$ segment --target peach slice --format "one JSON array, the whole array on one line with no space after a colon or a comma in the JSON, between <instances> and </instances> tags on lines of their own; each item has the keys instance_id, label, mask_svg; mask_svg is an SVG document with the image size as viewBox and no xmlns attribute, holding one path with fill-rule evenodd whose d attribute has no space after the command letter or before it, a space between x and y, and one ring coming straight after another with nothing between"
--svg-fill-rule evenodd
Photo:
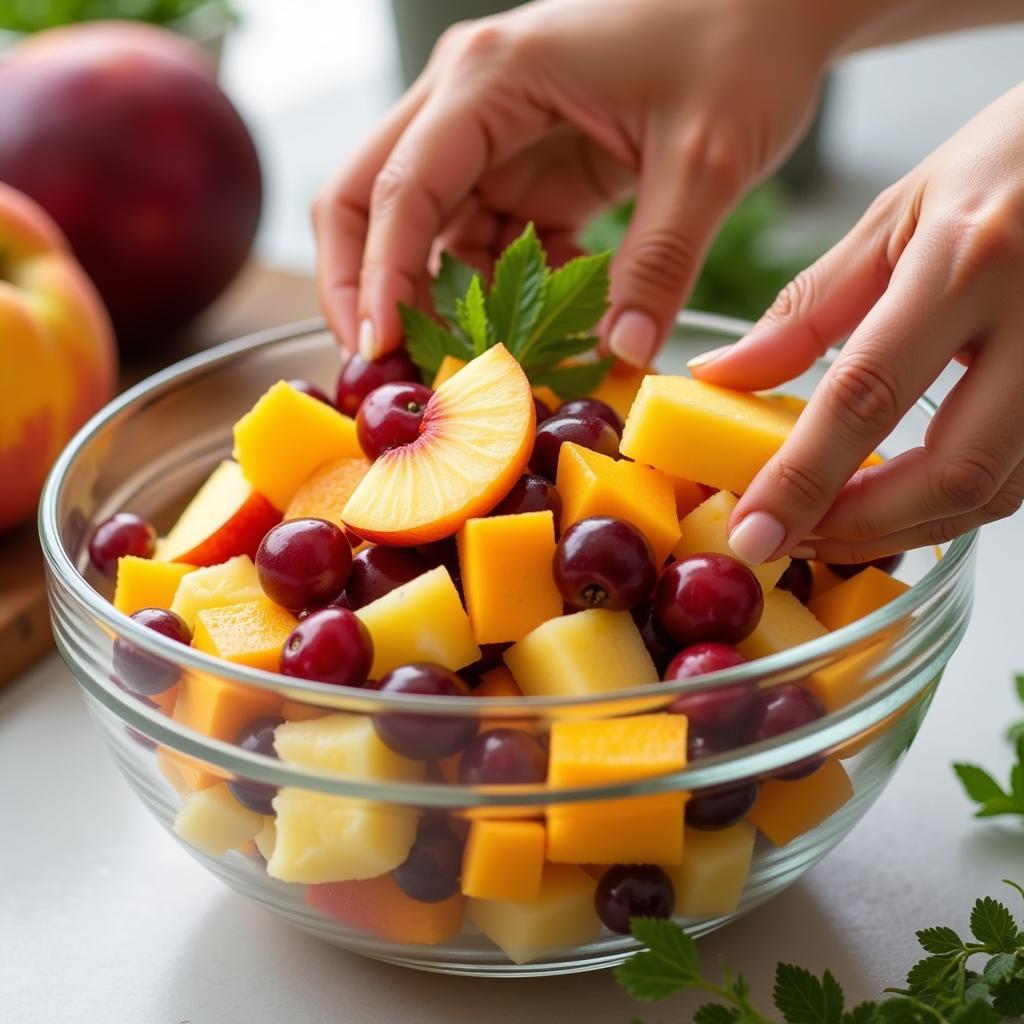
<instances>
[{"instance_id":1,"label":"peach slice","mask_svg":"<svg viewBox=\"0 0 1024 1024\"><path fill-rule=\"evenodd\" d=\"M263 495L259 494L245 478L238 463L226 460L218 466L189 503L169 532L159 543L156 556L159 561L187 563L196 566L216 565L238 555L246 555L253 559L265 533L280 521L280 515Z\"/></svg>"},{"instance_id":2,"label":"peach slice","mask_svg":"<svg viewBox=\"0 0 1024 1024\"><path fill-rule=\"evenodd\" d=\"M347 501L365 475L371 464L368 460L360 458L345 458L326 463L313 472L299 487L285 510L283 518L287 520L310 517L325 519L344 529L341 513Z\"/></svg>"},{"instance_id":3,"label":"peach slice","mask_svg":"<svg viewBox=\"0 0 1024 1024\"><path fill-rule=\"evenodd\" d=\"M534 404L530 385L518 362L499 344L486 351L442 384L429 401L422 420L420 436L410 444L385 452L378 458L349 499L341 515L348 526L367 541L409 547L445 538L458 530L468 519L485 514L501 499L524 470L531 452L535 426Z\"/></svg>"}]
</instances>

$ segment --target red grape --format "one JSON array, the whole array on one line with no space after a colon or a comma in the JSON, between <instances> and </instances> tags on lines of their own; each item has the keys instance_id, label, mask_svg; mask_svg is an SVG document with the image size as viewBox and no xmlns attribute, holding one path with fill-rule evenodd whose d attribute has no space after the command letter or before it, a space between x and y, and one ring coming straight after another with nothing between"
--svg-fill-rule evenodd
<instances>
[{"instance_id":1,"label":"red grape","mask_svg":"<svg viewBox=\"0 0 1024 1024\"><path fill-rule=\"evenodd\" d=\"M373 644L369 633L364 625L351 611L336 607L315 610L296 626L286 640L280 653L279 668L281 673L289 676L336 685L349 686L362 686L367 680L373 661Z\"/></svg>"},{"instance_id":2,"label":"red grape","mask_svg":"<svg viewBox=\"0 0 1024 1024\"><path fill-rule=\"evenodd\" d=\"M236 745L247 751L273 758L277 757L274 745L275 730L284 720L279 717L273 716L258 719L248 724L238 735L235 740ZM260 814L269 815L273 813L272 801L277 792L277 786L248 779L238 779L229 782L228 786L238 801L248 808Z\"/></svg>"},{"instance_id":3,"label":"red grape","mask_svg":"<svg viewBox=\"0 0 1024 1024\"><path fill-rule=\"evenodd\" d=\"M163 693L177 683L180 677L180 670L177 665L140 649L128 641L118 637L113 644L112 666L119 685L125 690L137 696L147 697ZM191 643L192 635L188 626L180 616L173 612L160 608L144 608L132 614L131 618L143 626L186 646Z\"/></svg>"},{"instance_id":4,"label":"red grape","mask_svg":"<svg viewBox=\"0 0 1024 1024\"><path fill-rule=\"evenodd\" d=\"M102 575L113 578L116 574L118 559L129 555L144 558L151 558L155 550L157 534L153 526L139 516L129 513L117 513L97 525L90 540L89 553L92 563Z\"/></svg>"},{"instance_id":5,"label":"red grape","mask_svg":"<svg viewBox=\"0 0 1024 1024\"><path fill-rule=\"evenodd\" d=\"M686 821L689 826L705 830L723 829L735 824L747 815L756 801L759 791L759 785L755 780L741 785L725 789L702 790L692 794L686 805Z\"/></svg>"},{"instance_id":6,"label":"red grape","mask_svg":"<svg viewBox=\"0 0 1024 1024\"><path fill-rule=\"evenodd\" d=\"M423 416L432 393L425 385L409 382L397 382L383 385L369 394L363 401L356 416L357 435L360 445L368 458L375 459L386 451L410 444L419 437Z\"/></svg>"},{"instance_id":7,"label":"red grape","mask_svg":"<svg viewBox=\"0 0 1024 1024\"><path fill-rule=\"evenodd\" d=\"M421 374L404 349L397 349L373 361L368 361L357 353L349 357L338 377L335 403L340 412L354 418L364 398L382 385L402 381L421 382Z\"/></svg>"},{"instance_id":8,"label":"red grape","mask_svg":"<svg viewBox=\"0 0 1024 1024\"><path fill-rule=\"evenodd\" d=\"M265 536L257 552L256 567L260 585L270 599L288 609L298 611L329 603L340 595L348 579L352 560L351 549L343 531L332 523L322 519L304 518L286 521L272 528Z\"/></svg>"},{"instance_id":9,"label":"red grape","mask_svg":"<svg viewBox=\"0 0 1024 1024\"><path fill-rule=\"evenodd\" d=\"M526 474L519 479L508 493L491 512L492 516L509 515L548 510L552 510L557 533L561 514L561 499L553 484L543 477L533 474Z\"/></svg>"},{"instance_id":10,"label":"red grape","mask_svg":"<svg viewBox=\"0 0 1024 1024\"><path fill-rule=\"evenodd\" d=\"M408 549L376 545L362 550L353 557L351 569L345 592L351 609L359 609L429 570L428 564L413 551Z\"/></svg>"},{"instance_id":11,"label":"red grape","mask_svg":"<svg viewBox=\"0 0 1024 1024\"><path fill-rule=\"evenodd\" d=\"M538 426L552 415L552 411L546 403L534 395L535 422Z\"/></svg>"},{"instance_id":12,"label":"red grape","mask_svg":"<svg viewBox=\"0 0 1024 1024\"><path fill-rule=\"evenodd\" d=\"M576 522L566 530L557 545L554 558L554 579L566 603L577 609L602 608L609 610L626 610L646 601L650 596L658 577L651 549L643 534L630 524L610 517L591 517Z\"/></svg>"},{"instance_id":13,"label":"red grape","mask_svg":"<svg viewBox=\"0 0 1024 1024\"><path fill-rule=\"evenodd\" d=\"M897 553L862 563L828 563L829 570L844 579L849 578L869 567L875 567L884 572L891 574L898 568L904 557L903 553Z\"/></svg>"},{"instance_id":14,"label":"red grape","mask_svg":"<svg viewBox=\"0 0 1024 1024\"><path fill-rule=\"evenodd\" d=\"M478 734L464 751L459 768L460 783L468 785L509 784L524 784L541 783L546 780L548 755L546 750L532 734L519 729L497 727Z\"/></svg>"},{"instance_id":15,"label":"red grape","mask_svg":"<svg viewBox=\"0 0 1024 1024\"><path fill-rule=\"evenodd\" d=\"M301 379L292 379L287 382L293 389L316 399L332 407L333 409L334 404L329 397L322 389L308 381Z\"/></svg>"},{"instance_id":16,"label":"red grape","mask_svg":"<svg viewBox=\"0 0 1024 1024\"><path fill-rule=\"evenodd\" d=\"M538 427L530 462L533 472L553 482L556 478L559 454L562 443L571 442L613 458L618 458L619 438L612 427L600 418L589 415L554 415Z\"/></svg>"},{"instance_id":17,"label":"red grape","mask_svg":"<svg viewBox=\"0 0 1024 1024\"><path fill-rule=\"evenodd\" d=\"M790 592L802 603L806 604L811 595L813 584L813 574L809 562L803 559L793 558L776 585L778 589Z\"/></svg>"},{"instance_id":18,"label":"red grape","mask_svg":"<svg viewBox=\"0 0 1024 1024\"><path fill-rule=\"evenodd\" d=\"M428 818L420 822L414 843L405 861L393 871L392 876L401 890L412 899L424 903L442 902L459 892L463 849L463 844L455 834L444 822Z\"/></svg>"},{"instance_id":19,"label":"red grape","mask_svg":"<svg viewBox=\"0 0 1024 1024\"><path fill-rule=\"evenodd\" d=\"M595 893L595 908L601 920L611 931L626 935L630 934L630 919L636 917L670 918L675 908L676 895L672 881L663 869L654 865L614 865L604 873L598 883Z\"/></svg>"},{"instance_id":20,"label":"red grape","mask_svg":"<svg viewBox=\"0 0 1024 1024\"><path fill-rule=\"evenodd\" d=\"M556 411L556 415L584 415L595 416L605 421L617 434L621 438L624 427L623 421L616 411L606 403L598 399L592 398L576 398L562 403Z\"/></svg>"},{"instance_id":21,"label":"red grape","mask_svg":"<svg viewBox=\"0 0 1024 1024\"><path fill-rule=\"evenodd\" d=\"M807 725L823 717L826 712L819 700L808 690L796 683L784 683L766 689L760 693L760 709L756 720L748 734L748 742L758 742L767 740ZM802 778L816 770L825 761L824 754L805 759L776 773L775 778L793 780Z\"/></svg>"}]
</instances>

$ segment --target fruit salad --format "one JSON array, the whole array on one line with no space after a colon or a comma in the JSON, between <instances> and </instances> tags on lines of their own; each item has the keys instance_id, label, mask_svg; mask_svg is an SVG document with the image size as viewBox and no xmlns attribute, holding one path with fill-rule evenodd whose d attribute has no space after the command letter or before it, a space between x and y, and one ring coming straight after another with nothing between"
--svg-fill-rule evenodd
<instances>
[{"instance_id":1,"label":"fruit salad","mask_svg":"<svg viewBox=\"0 0 1024 1024\"><path fill-rule=\"evenodd\" d=\"M532 373L530 361L468 315L475 279L458 309L474 351L439 343L428 360L416 344L371 363L352 355L341 371L334 400L309 381L276 381L234 426L233 455L215 468L164 535L128 511L97 525L89 549L94 572L110 580L113 604L141 625L220 660L337 692L337 688L447 698L581 698L646 688L631 715L506 716L344 713L207 673L185 672L120 638L114 643L112 679L120 688L190 730L293 765L365 781L563 789L626 784L678 772L691 763L802 728L858 699L884 640L796 680L760 688L754 681L692 689L663 701L647 697L660 682L693 679L796 647L869 614L904 593L895 558L864 566L831 566L786 558L752 567L732 556L726 526L740 494L788 435L801 411L799 400L740 393L653 371ZM261 871L301 893L307 906L363 934L405 945L434 945L479 932L517 964L628 929L631 916L718 917L737 910L757 843L780 848L820 825L854 796L843 749L786 766L773 775L696 793L670 792L530 807L474 807L444 816L223 775L162 746L153 756L180 800L174 832L208 857L247 855Z\"/></svg>"}]
</instances>

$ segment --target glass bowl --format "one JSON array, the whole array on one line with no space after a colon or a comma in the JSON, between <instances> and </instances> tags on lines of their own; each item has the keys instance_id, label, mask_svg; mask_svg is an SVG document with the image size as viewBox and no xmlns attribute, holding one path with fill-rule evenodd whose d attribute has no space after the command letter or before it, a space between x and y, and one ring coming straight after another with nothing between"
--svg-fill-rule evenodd
<instances>
[{"instance_id":1,"label":"glass bowl","mask_svg":"<svg viewBox=\"0 0 1024 1024\"><path fill-rule=\"evenodd\" d=\"M125 393L87 423L59 458L41 500L40 525L57 647L81 686L90 712L126 777L158 822L226 883L303 929L354 952L420 969L485 976L527 976L588 970L617 964L637 948L632 938L600 928L593 909L600 866L545 865L540 896L533 880L555 827L616 845L624 837L650 833L656 846L678 829L684 797L761 782L751 820L720 831L686 830L682 862L666 866L676 893L676 920L697 936L740 917L789 885L840 841L876 799L910 745L950 656L967 628L972 597L974 534L939 549L908 553L898 575L913 586L901 597L851 625L792 649L697 680L654 684L575 699L470 696L443 700L330 687L221 662L141 627L109 604L110 587L88 569L87 541L94 524L120 510L136 511L164 530L214 465L231 451L231 426L275 380L302 377L329 387L339 365L335 343L319 322L284 327L221 346L163 371ZM397 769L366 752L375 727L415 713L424 727L524 728L542 736L573 723L634 719L663 709L682 693L750 681L766 688L833 667L856 675L856 699L804 728L638 780L570 787L461 785L445 761ZM440 830L455 850L470 831L484 844L487 899L444 898L431 904L405 895L426 883L405 872L403 891L389 872L403 859L417 830ZM244 719L273 715L295 721L330 714L356 737L349 762L316 769L244 749L234 742ZM685 312L662 356L661 370L679 371L688 357L742 335L745 323ZM264 856L273 854L273 817L241 807L234 793L266 811L289 801L291 855L309 859L298 882L269 877ZM180 682L154 700L139 699L120 686L126 648L132 657L159 663ZM187 726L180 705L228 692L227 717L207 735ZM922 399L890 437L889 451L920 445L934 407ZM827 357L786 389L806 398L829 364ZM337 879L318 861L325 844L345 859L347 880ZM797 764L824 766L797 782L772 779Z\"/></svg>"}]
</instances>

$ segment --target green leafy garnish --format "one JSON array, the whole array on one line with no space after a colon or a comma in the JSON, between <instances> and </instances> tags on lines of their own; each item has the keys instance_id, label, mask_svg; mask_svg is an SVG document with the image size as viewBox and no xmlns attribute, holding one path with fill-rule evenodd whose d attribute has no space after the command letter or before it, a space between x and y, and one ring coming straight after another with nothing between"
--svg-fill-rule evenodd
<instances>
[{"instance_id":1,"label":"green leafy garnish","mask_svg":"<svg viewBox=\"0 0 1024 1024\"><path fill-rule=\"evenodd\" d=\"M695 1024L877 1024L996 1024L1024 1014L1024 926L1015 921L1009 909L1000 901L987 897L977 900L970 917L971 938L966 940L947 925L918 930L917 939L927 955L909 970L904 987L887 989L883 998L847 1009L841 985L827 969L820 977L802 967L783 963L777 965L772 1000L777 1016L764 1013L753 1005L749 983L723 965L721 981L707 978L701 970L696 943L679 926L668 920L634 918L632 933L646 947L615 970L622 988L639 1001L652 1002L683 990L701 990L716 998L694 1012ZM968 965L975 957L986 957L980 972ZM1014 882L1006 882L1024 898L1024 888Z\"/></svg>"},{"instance_id":2,"label":"green leafy garnish","mask_svg":"<svg viewBox=\"0 0 1024 1024\"><path fill-rule=\"evenodd\" d=\"M608 307L610 253L579 257L554 270L547 267L547 258L531 223L522 234L505 250L495 265L493 283L487 292L479 274L449 254L444 254L431 293L441 324L411 307L400 305L407 349L428 380L435 376L446 354L467 362L500 341L520 363L532 384L549 386L563 399L589 394L601 382L611 365L612 359L565 362L592 353L598 342L592 331Z\"/></svg>"},{"instance_id":3,"label":"green leafy garnish","mask_svg":"<svg viewBox=\"0 0 1024 1024\"><path fill-rule=\"evenodd\" d=\"M981 818L1009 815L1018 815L1024 817L1024 720L1013 723L1008 730L1008 737L1015 745L1016 763L1011 770L1008 787L1004 789L987 771L975 765L956 762L953 767L967 794L978 806L975 816ZM1016 675L1014 682L1016 693L1024 705L1024 675Z\"/></svg>"}]
</instances>

